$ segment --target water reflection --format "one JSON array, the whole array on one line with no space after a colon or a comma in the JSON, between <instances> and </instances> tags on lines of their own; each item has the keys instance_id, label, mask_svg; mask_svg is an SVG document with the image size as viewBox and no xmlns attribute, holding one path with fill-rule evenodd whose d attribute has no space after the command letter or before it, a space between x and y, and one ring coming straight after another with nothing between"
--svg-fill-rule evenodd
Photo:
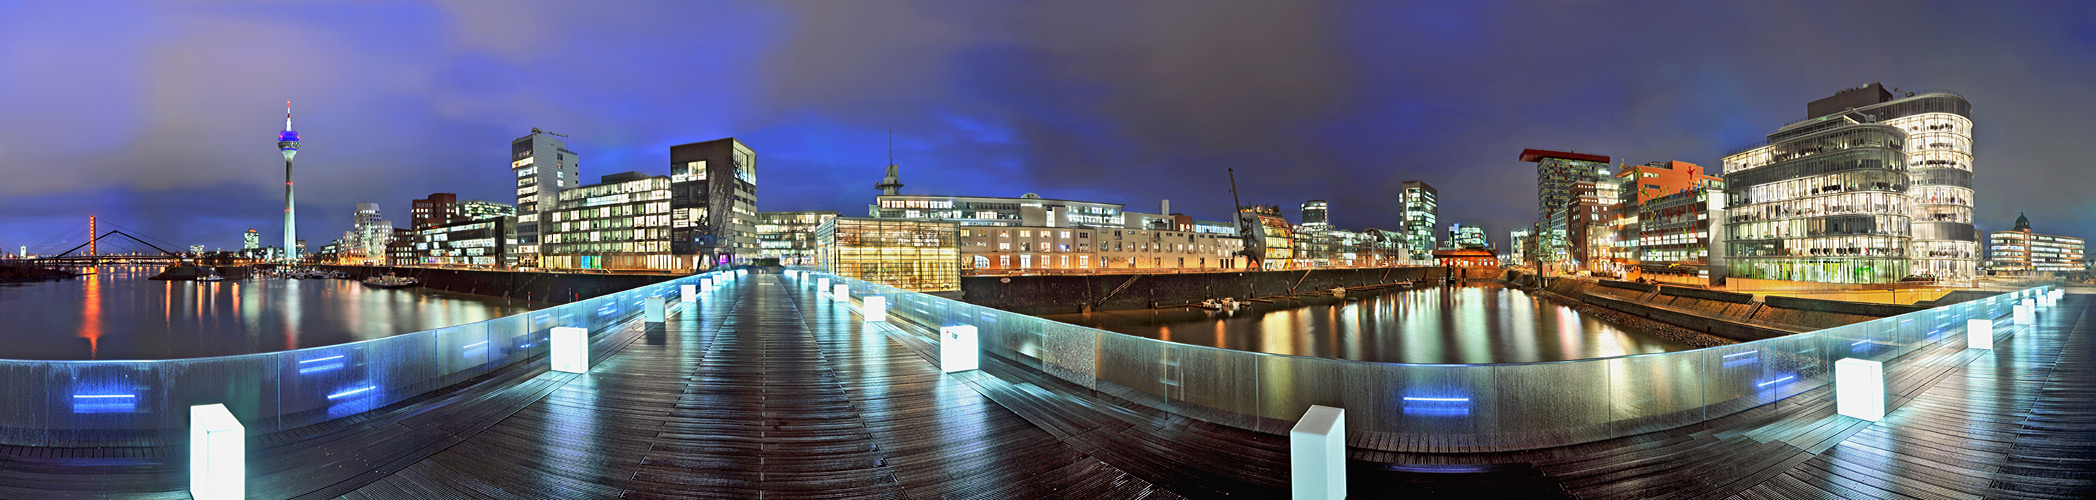
<instances>
[{"instance_id":1,"label":"water reflection","mask_svg":"<svg viewBox=\"0 0 2096 500\"><path fill-rule=\"evenodd\" d=\"M416 288L396 290L371 289L351 280L293 280L253 279L218 282L154 281L145 279L159 272L157 267L108 266L91 275L64 281L0 285L0 359L50 359L71 360L164 359L268 352L345 343L479 321L528 311L533 304Z\"/></svg>"},{"instance_id":2,"label":"water reflection","mask_svg":"<svg viewBox=\"0 0 2096 500\"><path fill-rule=\"evenodd\" d=\"M1501 363L1552 361L1686 350L1691 346L1633 332L1519 290L1488 284L1466 284L1361 296L1309 299L1304 303L1263 305L1231 315L1190 309L1168 310L1110 311L1090 314L1045 315L1049 319L1168 341L1241 350L1383 362L1426 363ZM1216 333L1211 336L1172 335L1174 329L1188 331L1205 326Z\"/></svg>"}]
</instances>

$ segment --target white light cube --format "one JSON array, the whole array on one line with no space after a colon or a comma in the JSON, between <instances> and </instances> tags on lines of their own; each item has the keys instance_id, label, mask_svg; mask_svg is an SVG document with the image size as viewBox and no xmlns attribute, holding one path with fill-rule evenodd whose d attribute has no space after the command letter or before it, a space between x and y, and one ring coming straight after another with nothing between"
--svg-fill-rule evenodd
<instances>
[{"instance_id":1,"label":"white light cube","mask_svg":"<svg viewBox=\"0 0 2096 500\"><path fill-rule=\"evenodd\" d=\"M1844 358L1835 363L1838 414L1866 420L1875 421L1882 419L1885 412L1885 381L1881 362L1852 358Z\"/></svg>"},{"instance_id":2,"label":"white light cube","mask_svg":"<svg viewBox=\"0 0 2096 500\"><path fill-rule=\"evenodd\" d=\"M667 298L658 296L644 297L644 322L661 323L666 322Z\"/></svg>"},{"instance_id":3,"label":"white light cube","mask_svg":"<svg viewBox=\"0 0 2096 500\"><path fill-rule=\"evenodd\" d=\"M1345 421L1343 409L1313 404L1289 433L1291 485L1292 499L1342 499L1346 497L1345 451Z\"/></svg>"},{"instance_id":4,"label":"white light cube","mask_svg":"<svg viewBox=\"0 0 2096 500\"><path fill-rule=\"evenodd\" d=\"M551 333L551 370L572 373L586 373L589 366L589 348L586 329L577 327L554 327Z\"/></svg>"},{"instance_id":5,"label":"white light cube","mask_svg":"<svg viewBox=\"0 0 2096 500\"><path fill-rule=\"evenodd\" d=\"M862 315L865 322L885 322L886 309L885 296L870 295L863 299L862 308Z\"/></svg>"},{"instance_id":6,"label":"white light cube","mask_svg":"<svg viewBox=\"0 0 2096 500\"><path fill-rule=\"evenodd\" d=\"M851 298L850 288L848 284L843 283L839 283L834 285L833 297L838 300L847 301Z\"/></svg>"},{"instance_id":7,"label":"white light cube","mask_svg":"<svg viewBox=\"0 0 2096 500\"><path fill-rule=\"evenodd\" d=\"M692 303L696 302L696 290L697 286L692 284L684 284L680 286L680 296L681 302L688 303Z\"/></svg>"},{"instance_id":8,"label":"white light cube","mask_svg":"<svg viewBox=\"0 0 2096 500\"><path fill-rule=\"evenodd\" d=\"M816 283L817 294L819 295L826 291L830 290L830 280L827 278L819 278Z\"/></svg>"},{"instance_id":9,"label":"white light cube","mask_svg":"<svg viewBox=\"0 0 2096 500\"><path fill-rule=\"evenodd\" d=\"M2016 325L2023 325L2025 326L2034 324L2034 313L2031 306L2022 304L2016 304L2012 310L2012 316Z\"/></svg>"},{"instance_id":10,"label":"white light cube","mask_svg":"<svg viewBox=\"0 0 2096 500\"><path fill-rule=\"evenodd\" d=\"M715 283L712 277L701 278L701 285L704 289L708 291L712 291L715 287Z\"/></svg>"},{"instance_id":11,"label":"white light cube","mask_svg":"<svg viewBox=\"0 0 2096 500\"><path fill-rule=\"evenodd\" d=\"M2018 303L2028 309L2035 310L2036 302L2035 298L2023 298Z\"/></svg>"},{"instance_id":12,"label":"white light cube","mask_svg":"<svg viewBox=\"0 0 2096 500\"><path fill-rule=\"evenodd\" d=\"M1968 319L1967 334L1967 348L1972 349L1992 349L1993 343L1993 319L1982 318Z\"/></svg>"},{"instance_id":13,"label":"white light cube","mask_svg":"<svg viewBox=\"0 0 2096 500\"><path fill-rule=\"evenodd\" d=\"M979 369L979 354L978 331L974 325L943 326L940 331L940 366L943 372L949 373Z\"/></svg>"},{"instance_id":14,"label":"white light cube","mask_svg":"<svg viewBox=\"0 0 2096 500\"><path fill-rule=\"evenodd\" d=\"M191 406L190 418L190 493L197 500L240 499L245 497L245 467L244 428L223 404Z\"/></svg>"}]
</instances>

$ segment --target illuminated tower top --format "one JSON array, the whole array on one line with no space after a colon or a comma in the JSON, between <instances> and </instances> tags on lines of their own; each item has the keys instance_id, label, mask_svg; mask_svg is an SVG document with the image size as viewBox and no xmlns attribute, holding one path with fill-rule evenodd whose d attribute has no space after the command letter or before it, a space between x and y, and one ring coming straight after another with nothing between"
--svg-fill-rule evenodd
<instances>
[{"instance_id":1,"label":"illuminated tower top","mask_svg":"<svg viewBox=\"0 0 2096 500\"><path fill-rule=\"evenodd\" d=\"M298 150L299 136L292 128L290 102L286 101L286 123L283 131L280 133L278 145L281 151L294 152Z\"/></svg>"}]
</instances>

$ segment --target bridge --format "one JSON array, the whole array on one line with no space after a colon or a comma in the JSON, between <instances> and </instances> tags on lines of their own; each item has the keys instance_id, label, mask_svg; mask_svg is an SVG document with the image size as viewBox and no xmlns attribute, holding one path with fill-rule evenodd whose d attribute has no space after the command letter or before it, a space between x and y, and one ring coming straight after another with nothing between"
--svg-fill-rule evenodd
<instances>
[{"instance_id":1,"label":"bridge","mask_svg":"<svg viewBox=\"0 0 2096 500\"><path fill-rule=\"evenodd\" d=\"M173 264L191 256L169 250L118 228L100 231L104 222L91 215L82 225L76 225L35 245L37 257L8 259L5 263L49 268L92 267L105 264ZM109 240L115 252L102 252L103 240ZM64 244L85 239L78 244L58 251ZM111 239L118 235L122 239Z\"/></svg>"},{"instance_id":2,"label":"bridge","mask_svg":"<svg viewBox=\"0 0 2096 500\"><path fill-rule=\"evenodd\" d=\"M247 493L254 498L690 498L702 497L965 498L989 497L1160 498L1280 497L1289 491L1288 439L1285 435L1189 417L1195 406L1173 411L1070 380L1050 366L1023 356L984 355L982 370L947 375L938 369L935 332L917 321L866 322L861 305L827 298L803 280L758 273L674 308L664 324L631 317L601 323L589 373L550 372L528 332L518 359L428 391L318 423L249 433ZM1346 463L1351 493L1362 498L1412 493L1500 498L2086 498L2096 493L2096 440L2096 297L2071 295L2027 326L2009 324L1992 350L1964 349L1963 324L1924 334L1887 380L1888 413L1878 422L1837 415L1831 383L1798 391L1760 405L1675 427L1661 426L1580 444L1491 452L1382 451L1353 439ZM0 446L0 497L186 497L188 449L178 441L134 438L102 446ZM326 367L332 376L374 361L317 351L285 359L301 371ZM490 348L510 326L489 325L479 337L437 341L439 352ZM620 317L619 297L581 303L553 314ZM893 303L898 316L944 307L911 299ZM330 399L371 393L323 386ZM1486 416L1466 413L1432 417L1467 420Z\"/></svg>"}]
</instances>

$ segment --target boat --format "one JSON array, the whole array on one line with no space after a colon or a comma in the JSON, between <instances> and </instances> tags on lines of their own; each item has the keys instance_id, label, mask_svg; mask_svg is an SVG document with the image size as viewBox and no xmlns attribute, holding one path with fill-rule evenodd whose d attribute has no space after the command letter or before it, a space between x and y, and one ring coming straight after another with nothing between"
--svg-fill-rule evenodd
<instances>
[{"instance_id":1,"label":"boat","mask_svg":"<svg viewBox=\"0 0 2096 500\"><path fill-rule=\"evenodd\" d=\"M384 288L388 289L397 288L405 288L419 285L419 281L411 277L402 277L389 273L384 275L371 277L362 281L365 285L377 288Z\"/></svg>"},{"instance_id":2,"label":"boat","mask_svg":"<svg viewBox=\"0 0 2096 500\"><path fill-rule=\"evenodd\" d=\"M202 282L217 282L224 281L224 278L220 275L214 273L212 274L208 274L195 278L195 281Z\"/></svg>"}]
</instances>

